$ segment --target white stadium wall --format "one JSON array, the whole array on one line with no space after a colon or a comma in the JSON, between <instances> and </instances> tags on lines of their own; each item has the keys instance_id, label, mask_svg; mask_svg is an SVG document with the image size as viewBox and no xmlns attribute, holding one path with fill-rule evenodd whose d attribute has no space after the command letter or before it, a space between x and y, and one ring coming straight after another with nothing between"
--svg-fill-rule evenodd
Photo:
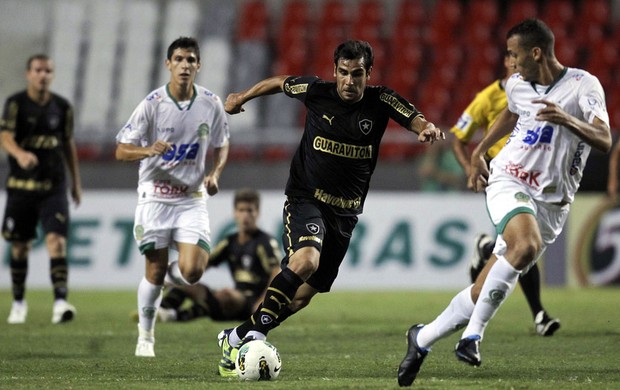
<instances>
[{"instance_id":1,"label":"white stadium wall","mask_svg":"<svg viewBox=\"0 0 620 390\"><path fill-rule=\"evenodd\" d=\"M459 289L468 284L467 267L473 252L473 238L479 232L493 233L481 194L463 193L444 194L432 193L396 193L371 191L363 214L353 235L350 248L333 289L421 289L436 290ZM127 191L86 191L80 208L72 208L72 223L69 254L70 268L69 282L72 289L130 289L136 287L144 271L144 261L132 237L133 215L136 202L136 192ZM544 272L562 276L553 284L588 284L587 269L581 277L575 276L575 267L566 264L580 264L581 270L589 268L590 260L564 258L564 253L575 253L570 247L567 252L561 248L567 242L580 243L583 253L596 253L588 249L595 240L583 233L584 239L559 240L553 254L560 259L543 266ZM232 192L223 192L208 200L212 241L221 238L232 227ZM281 211L285 196L279 191L262 191L262 200L260 225L280 239L281 225ZM43 245L38 241L31 256L27 284L29 288L49 288L48 260ZM224 267L207 271L203 280L215 288L231 285L231 279ZM613 233L620 225L620 215L617 211L603 226L608 233L603 250L613 249L619 235ZM2 258L0 265L0 289L10 289L10 271L8 267L7 244L2 240L0 247ZM576 205L583 204L582 209L598 207L601 197L595 196L577 200ZM573 236L586 226L572 219L567 227L575 226ZM576 216L592 219L592 214L575 212ZM611 255L610 272L614 272L615 257ZM0 203L4 205L6 193L1 193Z\"/></svg>"}]
</instances>

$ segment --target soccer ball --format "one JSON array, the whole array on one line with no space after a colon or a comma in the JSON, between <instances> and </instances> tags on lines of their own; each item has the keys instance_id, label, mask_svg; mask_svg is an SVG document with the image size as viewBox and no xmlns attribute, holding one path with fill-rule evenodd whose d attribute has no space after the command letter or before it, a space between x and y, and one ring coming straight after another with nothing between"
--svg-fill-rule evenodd
<instances>
[{"instance_id":1,"label":"soccer ball","mask_svg":"<svg viewBox=\"0 0 620 390\"><path fill-rule=\"evenodd\" d=\"M254 340L245 344L239 349L236 360L236 371L240 379L247 381L270 380L275 380L279 375L282 365L280 356L276 348L271 344L264 340Z\"/></svg>"}]
</instances>

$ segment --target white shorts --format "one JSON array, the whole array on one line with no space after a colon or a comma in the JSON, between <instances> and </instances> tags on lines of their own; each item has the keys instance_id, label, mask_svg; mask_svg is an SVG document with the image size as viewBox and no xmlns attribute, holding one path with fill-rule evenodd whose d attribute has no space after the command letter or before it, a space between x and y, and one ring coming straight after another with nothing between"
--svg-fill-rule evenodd
<instances>
[{"instance_id":1,"label":"white shorts","mask_svg":"<svg viewBox=\"0 0 620 390\"><path fill-rule=\"evenodd\" d=\"M503 239L502 234L508 221L517 214L524 213L532 214L537 220L543 244L541 251L536 257L536 262L548 245L552 244L560 234L566 221L570 208L570 204L562 205L556 205L532 199L527 188L514 181L507 180L494 182L486 188L486 196L487 210L498 235L494 251L495 255L504 255L507 246Z\"/></svg>"},{"instance_id":2,"label":"white shorts","mask_svg":"<svg viewBox=\"0 0 620 390\"><path fill-rule=\"evenodd\" d=\"M198 245L210 253L210 236L209 221L205 199L203 199L183 204L176 204L156 202L150 202L138 205L135 214L134 237L142 254L147 250L169 248L177 249L176 242Z\"/></svg>"}]
</instances>

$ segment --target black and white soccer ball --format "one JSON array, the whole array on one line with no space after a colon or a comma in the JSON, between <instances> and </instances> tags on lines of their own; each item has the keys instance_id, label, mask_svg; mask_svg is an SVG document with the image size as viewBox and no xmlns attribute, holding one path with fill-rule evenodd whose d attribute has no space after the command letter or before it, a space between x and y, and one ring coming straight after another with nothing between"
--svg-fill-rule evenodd
<instances>
[{"instance_id":1,"label":"black and white soccer ball","mask_svg":"<svg viewBox=\"0 0 620 390\"><path fill-rule=\"evenodd\" d=\"M264 340L253 340L241 346L236 357L236 371L240 379L247 381L274 380L279 376L282 365L281 359L276 347Z\"/></svg>"}]
</instances>

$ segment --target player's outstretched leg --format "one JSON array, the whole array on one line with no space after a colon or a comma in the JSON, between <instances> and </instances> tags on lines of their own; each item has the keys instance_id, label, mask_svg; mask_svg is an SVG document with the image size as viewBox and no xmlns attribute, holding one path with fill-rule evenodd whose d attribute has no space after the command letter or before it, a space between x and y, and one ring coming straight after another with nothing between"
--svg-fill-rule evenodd
<instances>
[{"instance_id":1,"label":"player's outstretched leg","mask_svg":"<svg viewBox=\"0 0 620 390\"><path fill-rule=\"evenodd\" d=\"M407 351L405 356L399 366L398 373L398 380L399 386L411 386L417 375L423 362L429 351L428 349L420 348L417 343L417 336L419 331L423 328L423 324L412 325L406 333L407 345Z\"/></svg>"},{"instance_id":2,"label":"player's outstretched leg","mask_svg":"<svg viewBox=\"0 0 620 390\"><path fill-rule=\"evenodd\" d=\"M254 337L250 335L246 336L233 346L231 344L229 335L235 330L232 328L221 331L218 335L218 344L222 351L222 357L218 366L218 372L221 377L236 377L237 375L235 368L235 363L239 348L248 342L254 340Z\"/></svg>"}]
</instances>

